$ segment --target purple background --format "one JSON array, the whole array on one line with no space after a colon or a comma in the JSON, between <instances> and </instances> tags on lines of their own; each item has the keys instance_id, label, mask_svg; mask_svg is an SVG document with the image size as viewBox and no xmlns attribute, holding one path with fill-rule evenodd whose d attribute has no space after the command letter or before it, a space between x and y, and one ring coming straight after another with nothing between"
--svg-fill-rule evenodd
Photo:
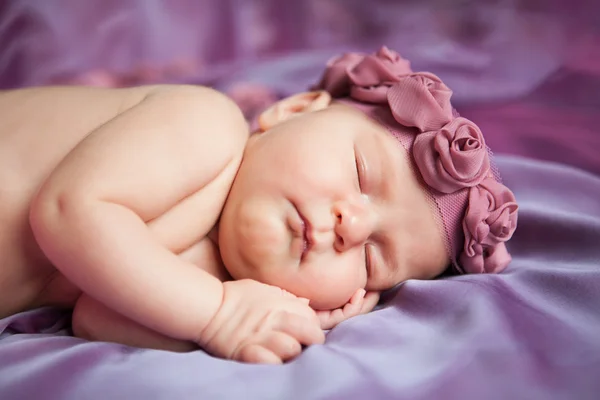
<instances>
[{"instance_id":1,"label":"purple background","mask_svg":"<svg viewBox=\"0 0 600 400\"><path fill-rule=\"evenodd\" d=\"M454 101L460 113L480 125L497 157L502 176L520 201L519 227L509 247L515 257L510 267L500 275L454 277L436 281L408 281L386 299L381 310L346 322L329 333L326 345L309 348L300 358L283 367L250 366L214 359L201 352L182 355L84 341L68 336L68 316L56 310L37 310L0 320L0 399L34 398L59 399L150 398L350 398L469 399L597 399L600 395L600 134L600 7L592 0L367 1L117 0L0 0L0 87L7 88L58 83L83 83L114 86L160 82L206 83L228 92L241 103L264 102L305 88L316 80L325 60L342 50L373 51L384 43L410 59L415 70L430 70L441 76L455 92ZM247 84L254 84L263 96L240 94Z\"/></svg>"}]
</instances>

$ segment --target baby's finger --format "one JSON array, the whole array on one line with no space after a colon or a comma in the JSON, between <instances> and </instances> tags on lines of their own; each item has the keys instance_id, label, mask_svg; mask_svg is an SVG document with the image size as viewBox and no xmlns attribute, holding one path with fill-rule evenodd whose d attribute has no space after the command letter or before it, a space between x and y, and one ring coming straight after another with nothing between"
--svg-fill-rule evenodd
<instances>
[{"instance_id":1,"label":"baby's finger","mask_svg":"<svg viewBox=\"0 0 600 400\"><path fill-rule=\"evenodd\" d=\"M238 361L249 363L266 364L282 364L283 360L270 350L258 344L248 344L241 348L233 358Z\"/></svg>"},{"instance_id":2,"label":"baby's finger","mask_svg":"<svg viewBox=\"0 0 600 400\"><path fill-rule=\"evenodd\" d=\"M332 311L331 316L332 320L337 324L344 320L345 316L344 310L341 308L339 308Z\"/></svg>"},{"instance_id":3,"label":"baby's finger","mask_svg":"<svg viewBox=\"0 0 600 400\"><path fill-rule=\"evenodd\" d=\"M270 332L261 342L262 346L276 355L284 362L299 355L302 350L301 344L291 336L285 333L276 331L274 332Z\"/></svg>"},{"instance_id":4,"label":"baby's finger","mask_svg":"<svg viewBox=\"0 0 600 400\"><path fill-rule=\"evenodd\" d=\"M349 304L357 304L362 301L365 296L366 292L364 289L358 289L351 298L349 302Z\"/></svg>"},{"instance_id":5,"label":"baby's finger","mask_svg":"<svg viewBox=\"0 0 600 400\"><path fill-rule=\"evenodd\" d=\"M328 330L334 327L335 325L331 317L331 311L328 310L324 311L326 310L322 311L317 311L317 315L319 319L320 323L321 329Z\"/></svg>"},{"instance_id":6,"label":"baby's finger","mask_svg":"<svg viewBox=\"0 0 600 400\"><path fill-rule=\"evenodd\" d=\"M365 295L365 297L361 306L360 314L364 314L369 312L372 311L379 302L380 298L380 292L370 291Z\"/></svg>"},{"instance_id":7,"label":"baby's finger","mask_svg":"<svg viewBox=\"0 0 600 400\"><path fill-rule=\"evenodd\" d=\"M359 315L362 307L362 298L356 303L348 303L343 307L342 311L343 315L343 319L346 319Z\"/></svg>"},{"instance_id":8,"label":"baby's finger","mask_svg":"<svg viewBox=\"0 0 600 400\"><path fill-rule=\"evenodd\" d=\"M344 313L342 309L338 308L338 309L328 311L324 311L320 312L319 317L321 324L321 329L331 329L344 320Z\"/></svg>"},{"instance_id":9,"label":"baby's finger","mask_svg":"<svg viewBox=\"0 0 600 400\"><path fill-rule=\"evenodd\" d=\"M332 311L328 310L329 311L318 311L317 314L319 318L319 320L321 324L321 329L331 329L339 323L334 319Z\"/></svg>"},{"instance_id":10,"label":"baby's finger","mask_svg":"<svg viewBox=\"0 0 600 400\"><path fill-rule=\"evenodd\" d=\"M318 319L314 320L289 312L285 312L280 314L278 321L275 324L275 329L285 333L296 339L296 340L305 345L320 344L324 343L325 339L325 335L321 329Z\"/></svg>"}]
</instances>

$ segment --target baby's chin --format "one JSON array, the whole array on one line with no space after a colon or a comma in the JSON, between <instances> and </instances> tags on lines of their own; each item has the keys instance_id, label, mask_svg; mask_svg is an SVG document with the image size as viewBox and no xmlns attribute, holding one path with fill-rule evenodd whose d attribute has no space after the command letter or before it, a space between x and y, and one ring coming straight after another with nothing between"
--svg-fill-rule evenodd
<instances>
[{"instance_id":1,"label":"baby's chin","mask_svg":"<svg viewBox=\"0 0 600 400\"><path fill-rule=\"evenodd\" d=\"M309 304L314 310L319 311L323 310L324 311L333 310L338 308L342 308L348 301L348 299L342 301L341 299L334 300L330 299L322 299L316 298L318 299L311 299Z\"/></svg>"}]
</instances>

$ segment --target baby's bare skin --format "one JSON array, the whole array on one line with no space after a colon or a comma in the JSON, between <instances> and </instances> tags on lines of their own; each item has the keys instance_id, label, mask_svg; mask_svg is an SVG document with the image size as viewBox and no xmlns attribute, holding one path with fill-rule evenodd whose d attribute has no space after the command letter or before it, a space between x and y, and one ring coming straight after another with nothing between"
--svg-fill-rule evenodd
<instances>
[{"instance_id":1,"label":"baby's bare skin","mask_svg":"<svg viewBox=\"0 0 600 400\"><path fill-rule=\"evenodd\" d=\"M217 356L253 362L282 362L300 353L301 345L324 341L316 315L306 302L269 285L244 281L224 283L228 278L212 234L239 165L249 130L239 109L228 98L208 88L185 86L157 86L126 89L62 88L36 88L0 93L0 318L40 306L74 307L73 325L76 335L91 339L113 341L136 346L181 350L199 345ZM236 315L241 312L248 316L242 328ZM255 335L260 324L261 334Z\"/></svg>"},{"instance_id":2,"label":"baby's bare skin","mask_svg":"<svg viewBox=\"0 0 600 400\"><path fill-rule=\"evenodd\" d=\"M29 208L33 197L46 178L66 155L92 131L125 110L140 102L155 87L147 87L118 90L108 90L89 88L38 88L0 93L0 183L0 220L2 224L0 231L0 254L2 258L0 273L0 317L40 306L59 306L72 308L82 291L71 283L53 266L40 249L33 235L29 221ZM177 240L163 243L178 253L222 278L227 276L212 242L203 240L205 232L191 232ZM178 237L172 233L182 231L181 222L164 215L149 226L159 239ZM227 181L212 189L222 195L215 197L221 201L228 188ZM201 215L211 214L198 203L199 209L194 211ZM212 220L216 220L216 210L221 204L212 204ZM88 107L79 107L83 101L87 102Z\"/></svg>"},{"instance_id":3,"label":"baby's bare skin","mask_svg":"<svg viewBox=\"0 0 600 400\"><path fill-rule=\"evenodd\" d=\"M66 280L52 265L43 254L36 242L29 223L29 208L32 199L39 187L64 156L82 140L91 131L119 113L122 108L126 108L140 101L144 94L140 91L122 91L118 92L81 88L75 89L51 88L1 92L0 97L0 190L0 218L2 225L0 232L0 255L2 259L0 273L0 317L39 306L54 305L73 307L81 292ZM82 97L88 96L93 93L98 106L83 109L75 122L73 118L74 110Z\"/></svg>"}]
</instances>

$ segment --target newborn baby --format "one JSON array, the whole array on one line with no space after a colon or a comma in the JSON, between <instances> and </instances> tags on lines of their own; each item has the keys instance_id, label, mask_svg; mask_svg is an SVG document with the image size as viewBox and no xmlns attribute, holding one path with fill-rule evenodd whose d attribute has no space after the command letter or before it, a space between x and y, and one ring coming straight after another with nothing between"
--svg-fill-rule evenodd
<instances>
[{"instance_id":1,"label":"newborn baby","mask_svg":"<svg viewBox=\"0 0 600 400\"><path fill-rule=\"evenodd\" d=\"M433 279L449 267L460 273L499 272L511 261L505 245L516 227L517 207L513 194L498 181L483 136L475 124L457 115L450 103L451 91L433 74L412 72L407 61L385 47L374 54L346 54L330 61L314 91L285 98L260 114L257 131L251 134L239 109L228 97L204 87L162 85L122 89L70 87L37 88L0 92L0 255L0 317L42 306L73 307L73 332L79 337L182 352L199 347L216 356L247 362L280 363L297 356L304 345L323 343L325 330L348 318L372 310L380 293L408 279Z\"/></svg>"}]
</instances>

